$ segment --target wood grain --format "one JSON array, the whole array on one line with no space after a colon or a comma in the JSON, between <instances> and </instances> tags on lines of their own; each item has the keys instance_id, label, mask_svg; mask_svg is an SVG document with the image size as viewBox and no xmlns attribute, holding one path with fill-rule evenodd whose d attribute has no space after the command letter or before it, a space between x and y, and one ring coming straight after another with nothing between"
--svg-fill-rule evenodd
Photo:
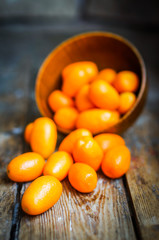
<instances>
[{"instance_id":1,"label":"wood grain","mask_svg":"<svg viewBox=\"0 0 159 240\"><path fill-rule=\"evenodd\" d=\"M118 239L136 239L135 236L124 190L122 179L113 181L108 179L101 173L98 173L98 184L94 192L87 194L83 194L79 193L71 187L67 179L63 180L63 192L59 201L49 210L39 216L34 217L24 214L21 221L21 225L19 235L19 239L27 240L28 239L73 239L82 240L89 239L107 239L111 240ZM22 192L23 195L24 188Z\"/></svg>"},{"instance_id":2,"label":"wood grain","mask_svg":"<svg viewBox=\"0 0 159 240\"><path fill-rule=\"evenodd\" d=\"M21 138L20 136L14 136L9 134L5 134L1 133L0 136L0 183L1 187L0 196L0 223L1 221L0 228L0 239L9 239L12 225L12 215L13 207L15 200L16 193L17 189L17 185L9 180L6 173L6 166L10 161L11 159L21 153L22 149Z\"/></svg>"},{"instance_id":3,"label":"wood grain","mask_svg":"<svg viewBox=\"0 0 159 240\"><path fill-rule=\"evenodd\" d=\"M136 219L136 223L138 227L142 239L147 240L153 240L159 238L159 164L158 160L159 152L159 125L157 119L149 112L145 111L133 128L129 130L126 135L125 133L126 141L131 150L132 156L132 160L131 167L129 171L126 175L127 186L131 197Z\"/></svg>"},{"instance_id":4,"label":"wood grain","mask_svg":"<svg viewBox=\"0 0 159 240\"><path fill-rule=\"evenodd\" d=\"M0 166L0 182L1 186L0 197L0 239L6 240L10 238L10 234L12 234L12 228L14 228L14 236L17 230L15 221L11 215L15 214L14 210L15 206L18 213L17 206L16 197L18 193L18 184L14 183L8 179L6 172L6 167L10 160L23 152L23 139L22 135L23 129L25 123L25 119L27 112L28 86L28 79L29 73L28 68L28 64L24 63L19 64L18 69L13 69L16 71L6 72L5 81L1 86L0 103L1 101L0 115L1 113L0 122ZM7 82L10 82L9 87L8 85L6 89ZM21 91L17 92L20 87ZM11 79L14 81L10 83ZM25 70L23 69L25 66Z\"/></svg>"}]
</instances>

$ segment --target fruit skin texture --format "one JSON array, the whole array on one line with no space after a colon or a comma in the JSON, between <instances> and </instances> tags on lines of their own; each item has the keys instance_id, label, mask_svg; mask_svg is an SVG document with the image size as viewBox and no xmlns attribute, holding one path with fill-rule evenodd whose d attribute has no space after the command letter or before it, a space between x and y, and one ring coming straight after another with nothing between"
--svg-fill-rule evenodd
<instances>
[{"instance_id":1,"label":"fruit skin texture","mask_svg":"<svg viewBox=\"0 0 159 240\"><path fill-rule=\"evenodd\" d=\"M60 90L56 90L54 91L49 95L48 99L48 103L50 107L52 110L53 111L55 112L61 108L68 107L72 107L74 106L74 102L71 98L66 95L61 91Z\"/></svg>"},{"instance_id":2,"label":"fruit skin texture","mask_svg":"<svg viewBox=\"0 0 159 240\"><path fill-rule=\"evenodd\" d=\"M115 81L114 79L113 85L119 93L126 92L136 92L139 86L139 79L136 73L135 73L131 71L120 71L117 75Z\"/></svg>"},{"instance_id":3,"label":"fruit skin texture","mask_svg":"<svg viewBox=\"0 0 159 240\"><path fill-rule=\"evenodd\" d=\"M47 158L54 152L57 140L57 129L55 123L50 118L46 117L40 117L34 121L34 126L32 130L30 143L32 150L33 151L38 153L42 155L45 159Z\"/></svg>"},{"instance_id":4,"label":"fruit skin texture","mask_svg":"<svg viewBox=\"0 0 159 240\"><path fill-rule=\"evenodd\" d=\"M82 86L92 81L95 76L97 75L98 71L96 64L92 62L86 61L83 61L79 62L73 63L65 67L62 73L63 82L62 89L63 92L70 97L74 97Z\"/></svg>"},{"instance_id":5,"label":"fruit skin texture","mask_svg":"<svg viewBox=\"0 0 159 240\"><path fill-rule=\"evenodd\" d=\"M74 130L75 128L76 121L78 116L78 112L75 108L67 107L66 108L62 108L57 111L54 116L54 120L55 122L60 128L68 130Z\"/></svg>"},{"instance_id":6,"label":"fruit skin texture","mask_svg":"<svg viewBox=\"0 0 159 240\"><path fill-rule=\"evenodd\" d=\"M76 163L72 165L69 171L68 177L69 181L72 186L73 187L78 191L83 193L87 193L91 192L96 188L97 182L97 175L94 169L88 165L83 163Z\"/></svg>"},{"instance_id":7,"label":"fruit skin texture","mask_svg":"<svg viewBox=\"0 0 159 240\"><path fill-rule=\"evenodd\" d=\"M72 159L71 155L66 152L62 151L58 151L58 152L53 153L49 158L46 163L44 167L43 174L44 175L50 175L55 177L60 181L62 181L68 174L68 172L70 168L73 163L73 159Z\"/></svg>"},{"instance_id":8,"label":"fruit skin texture","mask_svg":"<svg viewBox=\"0 0 159 240\"><path fill-rule=\"evenodd\" d=\"M103 134L96 135L94 138L99 145L102 149L104 152L105 153L111 148L118 145L125 145L125 143L124 139L120 136L116 134L107 133L103 133Z\"/></svg>"},{"instance_id":9,"label":"fruit skin texture","mask_svg":"<svg viewBox=\"0 0 159 240\"><path fill-rule=\"evenodd\" d=\"M92 136L91 132L86 129L80 128L82 129L78 129L73 131L68 135L64 138L59 147L59 151L65 151L71 154L72 154L75 143L78 139L84 136L88 136L92 137Z\"/></svg>"},{"instance_id":10,"label":"fruit skin texture","mask_svg":"<svg viewBox=\"0 0 159 240\"><path fill-rule=\"evenodd\" d=\"M103 131L117 123L119 119L119 114L117 111L113 111L98 109L93 109L85 111L81 113L80 113L77 119L76 126L78 128L84 128L89 130L92 134L96 134Z\"/></svg>"},{"instance_id":11,"label":"fruit skin texture","mask_svg":"<svg viewBox=\"0 0 159 240\"><path fill-rule=\"evenodd\" d=\"M119 105L119 95L115 88L110 85L110 84L103 80L99 80L101 79L95 81L90 85L89 96L90 100L94 103L94 105L102 109L113 110L117 109Z\"/></svg>"},{"instance_id":12,"label":"fruit skin texture","mask_svg":"<svg viewBox=\"0 0 159 240\"><path fill-rule=\"evenodd\" d=\"M36 153L32 152L27 152L16 157L8 164L7 169L7 174L10 179L16 182L25 182L33 180L38 177L42 174L43 168L45 164L45 161L42 156Z\"/></svg>"},{"instance_id":13,"label":"fruit skin texture","mask_svg":"<svg viewBox=\"0 0 159 240\"><path fill-rule=\"evenodd\" d=\"M73 155L75 162L79 162L87 164L93 168L96 172L98 170L101 164L103 156L103 152L102 150L96 141L91 137L82 137L75 143L73 151Z\"/></svg>"},{"instance_id":14,"label":"fruit skin texture","mask_svg":"<svg viewBox=\"0 0 159 240\"><path fill-rule=\"evenodd\" d=\"M120 98L118 111L122 114L123 114L130 110L134 104L136 100L136 97L134 93L130 92L125 92L121 94L120 93Z\"/></svg>"},{"instance_id":15,"label":"fruit skin texture","mask_svg":"<svg viewBox=\"0 0 159 240\"><path fill-rule=\"evenodd\" d=\"M107 68L102 70L98 73L97 78L100 79L101 79L109 83L110 84L112 84L115 79L116 75L116 74L115 70L114 70L110 68Z\"/></svg>"},{"instance_id":16,"label":"fruit skin texture","mask_svg":"<svg viewBox=\"0 0 159 240\"><path fill-rule=\"evenodd\" d=\"M30 143L30 140L33 127L33 123L32 122L28 124L25 129L24 134L24 138L27 143Z\"/></svg>"},{"instance_id":17,"label":"fruit skin texture","mask_svg":"<svg viewBox=\"0 0 159 240\"><path fill-rule=\"evenodd\" d=\"M59 199L62 193L62 185L59 180L52 176L41 176L32 182L26 190L22 198L21 204L23 211L30 215L37 215L42 213L46 211L54 205Z\"/></svg>"},{"instance_id":18,"label":"fruit skin texture","mask_svg":"<svg viewBox=\"0 0 159 240\"><path fill-rule=\"evenodd\" d=\"M114 178L112 179L118 178L125 174L128 170L130 166L130 163L131 157L129 149L126 146L122 145L121 146L117 146L113 147L107 151L103 159L101 166L101 168L104 174L110 178Z\"/></svg>"},{"instance_id":19,"label":"fruit skin texture","mask_svg":"<svg viewBox=\"0 0 159 240\"><path fill-rule=\"evenodd\" d=\"M89 92L90 86L91 85L87 84L83 86L79 91L76 96L75 101L75 105L76 103L77 108L80 112L83 111L94 108L95 107L93 103L90 101L89 96Z\"/></svg>"}]
</instances>

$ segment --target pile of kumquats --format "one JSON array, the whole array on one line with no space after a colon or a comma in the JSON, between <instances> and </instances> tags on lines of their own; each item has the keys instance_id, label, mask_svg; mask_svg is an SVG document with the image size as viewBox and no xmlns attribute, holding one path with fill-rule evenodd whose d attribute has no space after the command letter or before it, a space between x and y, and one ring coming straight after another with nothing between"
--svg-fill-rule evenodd
<instances>
[{"instance_id":1,"label":"pile of kumquats","mask_svg":"<svg viewBox=\"0 0 159 240\"><path fill-rule=\"evenodd\" d=\"M73 188L80 192L85 193L91 192L96 188L97 182L97 172L100 168L107 177L115 179L120 177L126 173L130 165L131 155L129 150L126 146L123 138L117 134L105 133L99 134L93 137L93 134L96 134L113 125L119 120L120 116L130 110L136 100L135 92L137 91L139 84L139 77L133 72L124 70L117 73L113 69L107 68L99 72L95 63L91 62L76 62L65 67L62 73L62 90L54 90L48 98L48 103L53 112L55 112L53 119L46 117L41 117L26 126L24 136L26 142L30 145L33 152L28 152L14 158L7 166L7 173L9 178L16 182L26 182L33 181L26 190L23 195L21 205L24 212L31 215L41 214L53 206L58 200L62 193L62 186L61 181L68 176L69 181ZM72 131L63 140L60 144L58 151L54 152L56 147L57 137L57 126L60 129Z\"/></svg>"}]
</instances>

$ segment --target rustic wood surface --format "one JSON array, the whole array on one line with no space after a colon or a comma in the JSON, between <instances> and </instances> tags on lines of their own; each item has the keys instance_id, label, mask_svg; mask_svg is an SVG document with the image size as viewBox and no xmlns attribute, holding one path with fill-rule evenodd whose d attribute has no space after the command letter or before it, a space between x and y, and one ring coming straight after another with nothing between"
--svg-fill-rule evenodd
<instances>
[{"instance_id":1,"label":"rustic wood surface","mask_svg":"<svg viewBox=\"0 0 159 240\"><path fill-rule=\"evenodd\" d=\"M145 111L138 121L134 127L125 134L125 139L128 145L131 149L132 155L131 169L129 171L126 175L126 182L128 191L129 191L135 213L136 221L138 225L140 234L143 239L158 239L159 235L159 212L158 208L159 200L159 163L158 159L159 147L159 132L158 123L154 117L150 112Z\"/></svg>"},{"instance_id":2,"label":"rustic wood surface","mask_svg":"<svg viewBox=\"0 0 159 240\"><path fill-rule=\"evenodd\" d=\"M14 237L16 235L17 227L15 221L19 219L17 215L19 212L19 200L18 198L20 185L12 182L7 178L6 171L6 167L10 160L15 157L24 152L24 143L22 135L24 126L26 123L25 119L27 114L28 92L28 78L29 80L28 63L22 63L20 72L19 65L17 70L15 67L14 71L7 72L4 84L1 85L1 92L0 101L1 105L0 130L1 128L0 137L0 182L1 186L0 197L0 220L1 224L0 231L0 239L9 239L10 236ZM24 81L21 81L23 77ZM5 93L6 89L8 91ZM23 91L23 94L20 93Z\"/></svg>"},{"instance_id":3,"label":"rustic wood surface","mask_svg":"<svg viewBox=\"0 0 159 240\"><path fill-rule=\"evenodd\" d=\"M136 239L129 210L122 180L117 180L113 181L106 179L102 173L98 173L98 185L94 192L89 194L80 194L72 188L67 180L63 181L63 193L56 205L42 215L35 217L30 217L25 214L22 216L19 235L20 239L41 239L113 239Z\"/></svg>"},{"instance_id":4,"label":"rustic wood surface","mask_svg":"<svg viewBox=\"0 0 159 240\"><path fill-rule=\"evenodd\" d=\"M159 239L159 165L158 161L159 145L159 93L158 95L159 83L158 79L159 75L158 67L159 57L157 53L159 38L158 31L148 32L110 26L108 25L81 23L77 25L73 22L69 24L65 23L62 26L59 22L41 26L37 25L25 26L18 25L10 26L3 25L0 30L0 50L1 54L0 61L0 155L0 181L1 187L0 196L1 200L0 215L0 239L71 239L113 239L135 239L150 240ZM23 140L23 131L26 123L32 121L40 115L35 104L34 91L35 74L46 55L58 44L67 38L73 35L88 30L102 30L114 32L122 35L134 43L141 52L145 61L148 72L149 82L149 93L147 103L143 112L140 117L132 127L123 135L132 154L132 158L131 167L128 173L123 178L116 180L110 180L104 176L100 171L98 174L99 178L97 187L93 193L87 194L80 194L73 190L67 179L63 181L63 192L61 197L57 204L44 214L32 217L27 215L21 211L20 202L23 193L28 184L16 184L10 181L6 175L6 167L9 161L17 155L30 150ZM59 134L58 139L58 145L64 135Z\"/></svg>"}]
</instances>

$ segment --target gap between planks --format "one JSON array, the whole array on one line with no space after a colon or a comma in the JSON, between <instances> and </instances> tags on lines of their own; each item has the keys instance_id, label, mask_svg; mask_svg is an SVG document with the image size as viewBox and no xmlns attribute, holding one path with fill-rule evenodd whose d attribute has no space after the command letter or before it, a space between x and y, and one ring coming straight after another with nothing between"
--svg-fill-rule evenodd
<instances>
[{"instance_id":1,"label":"gap between planks","mask_svg":"<svg viewBox=\"0 0 159 240\"><path fill-rule=\"evenodd\" d=\"M21 216L21 212L20 201L21 203L20 194L22 186L22 184L21 183L17 183L16 186L16 193L15 200L13 208L12 218L12 222L10 234L10 240L18 239L19 234L20 222Z\"/></svg>"},{"instance_id":2,"label":"gap between planks","mask_svg":"<svg viewBox=\"0 0 159 240\"><path fill-rule=\"evenodd\" d=\"M135 208L133 203L133 199L132 199L128 184L127 179L126 181L126 177L125 175L121 178L123 179L123 183L125 190L127 201L128 204L131 217L134 230L136 237L137 240L138 240L142 239L141 230L140 232L139 224L136 213Z\"/></svg>"}]
</instances>

